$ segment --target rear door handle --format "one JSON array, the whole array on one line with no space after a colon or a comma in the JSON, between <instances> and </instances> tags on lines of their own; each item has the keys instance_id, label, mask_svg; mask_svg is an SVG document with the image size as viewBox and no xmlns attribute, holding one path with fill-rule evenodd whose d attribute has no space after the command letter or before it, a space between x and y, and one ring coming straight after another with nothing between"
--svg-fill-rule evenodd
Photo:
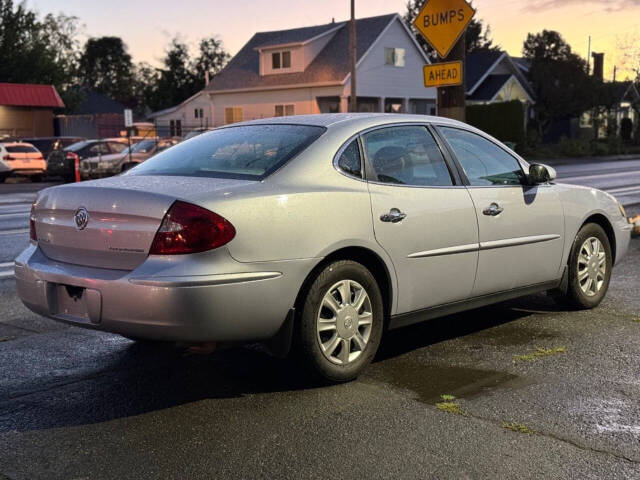
<instances>
[{"instance_id":1,"label":"rear door handle","mask_svg":"<svg viewBox=\"0 0 640 480\"><path fill-rule=\"evenodd\" d=\"M499 204L495 202L492 202L488 207L483 210L483 214L489 216L496 216L503 212L504 208L499 206Z\"/></svg>"},{"instance_id":2,"label":"rear door handle","mask_svg":"<svg viewBox=\"0 0 640 480\"><path fill-rule=\"evenodd\" d=\"M406 214L402 212L396 208L392 208L389 212L380 216L380 220L383 222L397 223L401 221L406 218Z\"/></svg>"}]
</instances>

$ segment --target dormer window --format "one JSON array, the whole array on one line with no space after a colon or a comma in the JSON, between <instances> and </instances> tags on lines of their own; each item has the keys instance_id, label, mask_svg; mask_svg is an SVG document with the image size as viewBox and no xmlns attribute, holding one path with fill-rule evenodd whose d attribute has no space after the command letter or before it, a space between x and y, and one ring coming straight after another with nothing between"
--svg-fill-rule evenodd
<instances>
[{"instance_id":1,"label":"dormer window","mask_svg":"<svg viewBox=\"0 0 640 480\"><path fill-rule=\"evenodd\" d=\"M287 69L291 68L291 51L287 51L277 52L272 53L272 70L283 69Z\"/></svg>"}]
</instances>

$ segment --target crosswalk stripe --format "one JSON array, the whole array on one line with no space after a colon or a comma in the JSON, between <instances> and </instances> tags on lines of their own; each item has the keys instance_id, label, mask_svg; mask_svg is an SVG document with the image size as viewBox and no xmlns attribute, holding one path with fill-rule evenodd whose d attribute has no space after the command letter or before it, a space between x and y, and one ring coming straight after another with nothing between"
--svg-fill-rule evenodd
<instances>
[{"instance_id":1,"label":"crosswalk stripe","mask_svg":"<svg viewBox=\"0 0 640 480\"><path fill-rule=\"evenodd\" d=\"M615 193L630 192L639 191L640 189L640 185L635 185L633 186L621 187L617 188L607 189L606 191L609 193Z\"/></svg>"},{"instance_id":2,"label":"crosswalk stripe","mask_svg":"<svg viewBox=\"0 0 640 480\"><path fill-rule=\"evenodd\" d=\"M13 267L14 263L13 261L10 262L0 263L0 269L8 267Z\"/></svg>"}]
</instances>

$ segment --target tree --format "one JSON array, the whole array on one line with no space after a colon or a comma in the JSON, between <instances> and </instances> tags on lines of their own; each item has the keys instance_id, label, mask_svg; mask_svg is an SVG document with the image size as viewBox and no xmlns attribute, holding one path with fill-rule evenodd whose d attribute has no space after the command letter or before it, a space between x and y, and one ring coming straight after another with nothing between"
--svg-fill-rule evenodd
<instances>
[{"instance_id":1,"label":"tree","mask_svg":"<svg viewBox=\"0 0 640 480\"><path fill-rule=\"evenodd\" d=\"M211 79L216 74L221 71L229 60L230 56L225 50L221 41L215 37L211 37L202 39L199 44L199 56L193 61L193 68L196 78L196 83L201 83L204 87L204 82L207 75Z\"/></svg>"},{"instance_id":2,"label":"tree","mask_svg":"<svg viewBox=\"0 0 640 480\"><path fill-rule=\"evenodd\" d=\"M600 91L598 81L587 74L585 61L572 51L570 47L558 32L545 30L537 34L528 34L523 46L523 55L531 62L530 75L530 80L536 95L536 102L535 107L538 132L541 136L553 121L561 118L576 117L599 104L599 99L596 93Z\"/></svg>"},{"instance_id":3,"label":"tree","mask_svg":"<svg viewBox=\"0 0 640 480\"><path fill-rule=\"evenodd\" d=\"M65 93L75 80L77 57L77 45L78 18L61 14L56 16L49 14L41 21L35 12L28 9L25 3L14 5L13 0L0 0L0 50L2 57L0 61L0 77L3 81L19 83L53 84L65 101Z\"/></svg>"},{"instance_id":4,"label":"tree","mask_svg":"<svg viewBox=\"0 0 640 480\"><path fill-rule=\"evenodd\" d=\"M127 52L127 48L120 37L106 37L90 38L86 43L79 61L79 77L82 84L87 87L102 93L129 106L133 103L134 77L133 66L131 57Z\"/></svg>"},{"instance_id":5,"label":"tree","mask_svg":"<svg viewBox=\"0 0 640 480\"><path fill-rule=\"evenodd\" d=\"M489 25L484 25L482 20L474 18L469 23L468 27L465 33L465 44L467 53L478 51L496 51L500 50L500 46L494 45L491 36L491 30ZM438 60L438 56L435 51L413 25L414 20L422 8L425 0L409 0L406 5L407 10L403 19L414 35L417 41L425 51L431 60Z\"/></svg>"}]
</instances>

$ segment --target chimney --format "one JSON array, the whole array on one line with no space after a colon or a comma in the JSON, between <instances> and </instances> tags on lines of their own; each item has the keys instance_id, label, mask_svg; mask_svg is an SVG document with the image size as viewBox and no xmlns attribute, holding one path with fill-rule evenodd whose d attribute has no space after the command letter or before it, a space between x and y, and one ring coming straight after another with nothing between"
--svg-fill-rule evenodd
<instances>
[{"instance_id":1,"label":"chimney","mask_svg":"<svg viewBox=\"0 0 640 480\"><path fill-rule=\"evenodd\" d=\"M593 76L602 81L604 80L603 69L604 71L604 53L599 53L593 52L592 55L594 61L593 64Z\"/></svg>"},{"instance_id":2,"label":"chimney","mask_svg":"<svg viewBox=\"0 0 640 480\"><path fill-rule=\"evenodd\" d=\"M209 72L207 70L205 73L205 86L209 84L210 80L209 76Z\"/></svg>"}]
</instances>

